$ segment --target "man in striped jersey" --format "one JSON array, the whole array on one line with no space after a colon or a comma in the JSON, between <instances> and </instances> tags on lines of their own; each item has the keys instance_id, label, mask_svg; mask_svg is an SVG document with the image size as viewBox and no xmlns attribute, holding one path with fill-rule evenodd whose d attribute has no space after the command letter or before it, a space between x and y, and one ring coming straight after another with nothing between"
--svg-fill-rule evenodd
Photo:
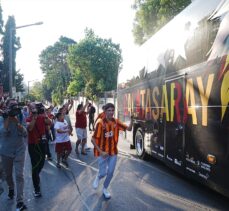
<instances>
[{"instance_id":1,"label":"man in striped jersey","mask_svg":"<svg viewBox=\"0 0 229 211\"><path fill-rule=\"evenodd\" d=\"M98 161L99 171L93 183L93 189L97 189L100 179L106 176L103 186L103 194L106 199L109 199L111 196L107 189L112 179L116 164L118 151L117 148L119 133L120 130L123 131L127 130L131 132L133 124L133 120L132 116L129 126L126 125L117 119L112 116L114 116L115 106L111 103L107 103L104 108L105 112L105 116L103 119L99 119L98 123L97 123L95 131L92 137L92 142L94 146L94 153L95 157L98 157Z\"/></svg>"}]
</instances>

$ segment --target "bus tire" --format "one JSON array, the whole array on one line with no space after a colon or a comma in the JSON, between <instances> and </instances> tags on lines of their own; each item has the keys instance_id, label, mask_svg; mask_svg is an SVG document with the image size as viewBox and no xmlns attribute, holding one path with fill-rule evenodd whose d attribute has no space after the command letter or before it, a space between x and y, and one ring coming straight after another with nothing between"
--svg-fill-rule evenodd
<instances>
[{"instance_id":1,"label":"bus tire","mask_svg":"<svg viewBox=\"0 0 229 211\"><path fill-rule=\"evenodd\" d=\"M144 146L144 134L142 128L139 127L139 129L138 127L135 133L135 143L136 153L139 158L144 160L145 158L146 160L146 152Z\"/></svg>"}]
</instances>

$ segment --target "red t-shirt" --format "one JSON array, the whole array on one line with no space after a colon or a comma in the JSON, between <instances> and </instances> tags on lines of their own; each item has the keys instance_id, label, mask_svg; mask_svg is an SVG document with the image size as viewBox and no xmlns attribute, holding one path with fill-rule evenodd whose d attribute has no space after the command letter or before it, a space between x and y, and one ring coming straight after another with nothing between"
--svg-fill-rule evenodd
<instances>
[{"instance_id":1,"label":"red t-shirt","mask_svg":"<svg viewBox=\"0 0 229 211\"><path fill-rule=\"evenodd\" d=\"M38 116L35 124L32 130L30 132L28 129L28 144L35 144L39 143L42 136L45 135L45 127L46 129L45 121L45 117L43 116ZM32 116L29 116L26 120L27 123L30 123L32 120Z\"/></svg>"},{"instance_id":2,"label":"red t-shirt","mask_svg":"<svg viewBox=\"0 0 229 211\"><path fill-rule=\"evenodd\" d=\"M51 120L51 124L48 125L52 125L55 117L53 114L48 114L48 118Z\"/></svg>"},{"instance_id":3,"label":"red t-shirt","mask_svg":"<svg viewBox=\"0 0 229 211\"><path fill-rule=\"evenodd\" d=\"M80 128L85 129L87 127L87 123L86 112L83 111L81 114L79 111L76 111L76 119L75 126L76 128Z\"/></svg>"},{"instance_id":4,"label":"red t-shirt","mask_svg":"<svg viewBox=\"0 0 229 211\"><path fill-rule=\"evenodd\" d=\"M49 117L52 121L53 120L55 116L54 115L50 113L49 115L48 113L48 119Z\"/></svg>"}]
</instances>

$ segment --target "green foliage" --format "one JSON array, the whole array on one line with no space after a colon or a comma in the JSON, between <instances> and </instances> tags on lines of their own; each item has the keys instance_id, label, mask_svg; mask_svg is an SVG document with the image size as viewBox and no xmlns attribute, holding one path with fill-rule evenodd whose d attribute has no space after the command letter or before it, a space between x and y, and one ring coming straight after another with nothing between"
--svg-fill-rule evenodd
<instances>
[{"instance_id":1,"label":"green foliage","mask_svg":"<svg viewBox=\"0 0 229 211\"><path fill-rule=\"evenodd\" d=\"M30 100L31 100L35 101L34 100L42 102L44 98L43 94L43 90L42 83L40 82L35 82L33 86L31 87L29 95Z\"/></svg>"},{"instance_id":2,"label":"green foliage","mask_svg":"<svg viewBox=\"0 0 229 211\"><path fill-rule=\"evenodd\" d=\"M77 90L77 85L78 87L77 81L71 81L68 87L67 92L69 94L72 96L78 95L76 94L79 93L75 90Z\"/></svg>"},{"instance_id":3,"label":"green foliage","mask_svg":"<svg viewBox=\"0 0 229 211\"><path fill-rule=\"evenodd\" d=\"M43 79L42 84L42 90L44 98L45 99L50 102L51 102L52 98L51 99L51 94L49 94L53 91L51 90L50 90L49 86L48 88L46 81L45 83L46 79Z\"/></svg>"},{"instance_id":4,"label":"green foliage","mask_svg":"<svg viewBox=\"0 0 229 211\"><path fill-rule=\"evenodd\" d=\"M121 50L119 45L113 43L111 39L104 39L100 38L94 34L93 30L85 29L85 38L81 40L78 44L74 45L69 48L69 52L68 59L69 66L74 76L74 80L77 80L75 87L77 92L83 91L86 97L91 98L89 99L96 98L101 92L116 89L117 80L117 76L120 65L122 61Z\"/></svg>"},{"instance_id":5,"label":"green foliage","mask_svg":"<svg viewBox=\"0 0 229 211\"><path fill-rule=\"evenodd\" d=\"M58 42L54 43L54 45L52 46L47 47L46 49L42 51L39 57L40 61L41 69L44 74L43 87L43 95L44 95L46 99L50 100L54 98L54 100L60 102L67 93L66 91L71 79L71 73L67 63L68 47L76 43L75 41L69 38L63 36L59 38Z\"/></svg>"},{"instance_id":6,"label":"green foliage","mask_svg":"<svg viewBox=\"0 0 229 211\"><path fill-rule=\"evenodd\" d=\"M53 92L52 95L52 102L56 104L62 104L64 99L63 94L62 96L60 92Z\"/></svg>"},{"instance_id":7,"label":"green foliage","mask_svg":"<svg viewBox=\"0 0 229 211\"><path fill-rule=\"evenodd\" d=\"M175 0L177 1L171 0L135 0L135 2L133 6L132 6L134 10L136 10L135 18L132 31L135 39L135 41L138 45L142 44L147 40L163 26L167 23L176 15L192 2L190 1L192 0Z\"/></svg>"},{"instance_id":8,"label":"green foliage","mask_svg":"<svg viewBox=\"0 0 229 211\"><path fill-rule=\"evenodd\" d=\"M67 91L68 94L72 96L76 96L79 92L83 91L84 87L84 81L79 69L76 69L76 70L72 72L72 80L69 85Z\"/></svg>"}]
</instances>

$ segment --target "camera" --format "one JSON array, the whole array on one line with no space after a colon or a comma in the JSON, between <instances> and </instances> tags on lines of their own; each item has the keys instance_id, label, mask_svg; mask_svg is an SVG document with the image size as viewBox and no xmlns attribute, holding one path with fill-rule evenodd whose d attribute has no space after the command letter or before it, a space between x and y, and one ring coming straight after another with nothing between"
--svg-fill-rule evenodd
<instances>
[{"instance_id":1,"label":"camera","mask_svg":"<svg viewBox=\"0 0 229 211\"><path fill-rule=\"evenodd\" d=\"M4 119L8 117L13 117L21 114L21 110L22 108L16 103L12 104L11 104L3 111L2 115Z\"/></svg>"},{"instance_id":2,"label":"camera","mask_svg":"<svg viewBox=\"0 0 229 211\"><path fill-rule=\"evenodd\" d=\"M44 114L45 110L45 106L41 103L36 103L37 114Z\"/></svg>"}]
</instances>

